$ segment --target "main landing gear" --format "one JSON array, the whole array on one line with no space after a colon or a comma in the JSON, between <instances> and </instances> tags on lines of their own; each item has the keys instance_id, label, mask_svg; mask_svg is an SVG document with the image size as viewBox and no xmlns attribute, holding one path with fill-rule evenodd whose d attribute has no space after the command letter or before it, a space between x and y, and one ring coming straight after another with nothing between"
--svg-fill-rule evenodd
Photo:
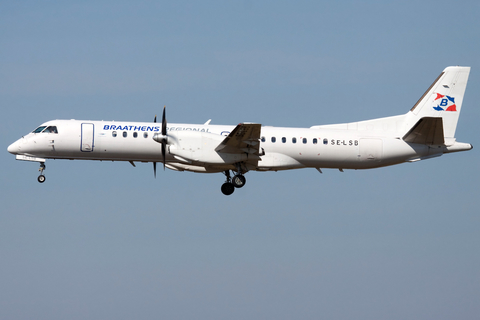
<instances>
[{"instance_id":1,"label":"main landing gear","mask_svg":"<svg viewBox=\"0 0 480 320\"><path fill-rule=\"evenodd\" d=\"M43 174L43 172L46 168L45 163L43 162L40 163L40 169L39 167L40 174L37 179L39 183L41 183L45 182L46 178Z\"/></svg>"},{"instance_id":2,"label":"main landing gear","mask_svg":"<svg viewBox=\"0 0 480 320\"><path fill-rule=\"evenodd\" d=\"M224 195L230 195L234 192L235 188L240 188L244 186L246 182L246 179L242 173L239 173L235 175L231 178L229 169L228 171L227 169L224 173L226 177L226 182L221 186L221 190Z\"/></svg>"}]
</instances>

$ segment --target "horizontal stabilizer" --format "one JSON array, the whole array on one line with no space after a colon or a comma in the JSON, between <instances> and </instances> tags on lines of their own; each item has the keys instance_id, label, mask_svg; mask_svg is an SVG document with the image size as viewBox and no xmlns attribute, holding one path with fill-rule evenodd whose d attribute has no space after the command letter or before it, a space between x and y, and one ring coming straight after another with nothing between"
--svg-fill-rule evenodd
<instances>
[{"instance_id":1,"label":"horizontal stabilizer","mask_svg":"<svg viewBox=\"0 0 480 320\"><path fill-rule=\"evenodd\" d=\"M441 117L424 117L419 120L412 128L403 138L404 141L411 143L430 145L444 145L445 143L443 127L443 122Z\"/></svg>"}]
</instances>

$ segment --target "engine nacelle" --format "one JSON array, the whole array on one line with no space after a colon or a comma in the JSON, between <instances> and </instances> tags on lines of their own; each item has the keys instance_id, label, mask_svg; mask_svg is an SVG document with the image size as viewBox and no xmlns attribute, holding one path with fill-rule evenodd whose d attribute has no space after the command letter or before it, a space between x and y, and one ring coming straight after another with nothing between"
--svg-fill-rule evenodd
<instances>
[{"instance_id":1,"label":"engine nacelle","mask_svg":"<svg viewBox=\"0 0 480 320\"><path fill-rule=\"evenodd\" d=\"M168 136L169 153L174 156L177 156L177 159L184 159L197 164L231 164L247 160L249 155L245 154L237 154L216 152L215 149L225 138L224 136L205 132L191 131L181 131L173 133L169 133Z\"/></svg>"}]
</instances>

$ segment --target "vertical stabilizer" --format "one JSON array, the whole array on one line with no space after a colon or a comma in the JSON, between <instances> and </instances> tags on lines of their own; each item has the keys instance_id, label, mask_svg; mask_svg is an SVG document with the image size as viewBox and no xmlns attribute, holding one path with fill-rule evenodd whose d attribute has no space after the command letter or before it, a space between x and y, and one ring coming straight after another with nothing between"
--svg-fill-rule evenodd
<instances>
[{"instance_id":1,"label":"vertical stabilizer","mask_svg":"<svg viewBox=\"0 0 480 320\"><path fill-rule=\"evenodd\" d=\"M470 71L470 67L447 67L440 75L420 99L409 112L413 116L413 120L416 124L419 119L427 117L436 118L442 118L444 135L445 139L449 139L454 138L457 124Z\"/></svg>"}]
</instances>

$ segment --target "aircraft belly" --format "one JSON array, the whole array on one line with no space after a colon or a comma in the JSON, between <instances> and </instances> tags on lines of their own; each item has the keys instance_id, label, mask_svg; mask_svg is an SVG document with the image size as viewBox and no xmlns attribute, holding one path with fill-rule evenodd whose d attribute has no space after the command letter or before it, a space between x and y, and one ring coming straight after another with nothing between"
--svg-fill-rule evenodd
<instances>
[{"instance_id":1,"label":"aircraft belly","mask_svg":"<svg viewBox=\"0 0 480 320\"><path fill-rule=\"evenodd\" d=\"M284 170L288 169L301 168L306 167L302 163L290 156L285 154L274 152L269 152L262 156L261 157L261 161L258 162L258 170Z\"/></svg>"}]
</instances>

